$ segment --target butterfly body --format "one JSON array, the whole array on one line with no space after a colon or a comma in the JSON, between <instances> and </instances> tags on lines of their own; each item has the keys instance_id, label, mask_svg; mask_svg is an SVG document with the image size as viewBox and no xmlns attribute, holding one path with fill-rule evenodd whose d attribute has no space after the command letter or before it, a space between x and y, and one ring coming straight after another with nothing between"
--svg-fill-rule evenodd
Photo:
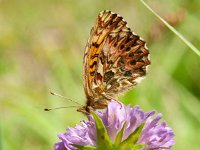
<instances>
[{"instance_id":1,"label":"butterfly body","mask_svg":"<svg viewBox=\"0 0 200 150\"><path fill-rule=\"evenodd\" d=\"M84 66L83 68L84 88L86 96L86 106L85 106L77 110L86 114L90 112L91 109L101 109L105 108L111 99L117 100L120 95L134 86L146 75L146 69L150 62L148 56L149 56L149 52L145 45L145 42L137 35L132 32L130 28L127 27L126 22L122 17L110 11L102 11L99 15L96 22L94 26L91 30L90 35L85 50L83 61Z\"/></svg>"}]
</instances>

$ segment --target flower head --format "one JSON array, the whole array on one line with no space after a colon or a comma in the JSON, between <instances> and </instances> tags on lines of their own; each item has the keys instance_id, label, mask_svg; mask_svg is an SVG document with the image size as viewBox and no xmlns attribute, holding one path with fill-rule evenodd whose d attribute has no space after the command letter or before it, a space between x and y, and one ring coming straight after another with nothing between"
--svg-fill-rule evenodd
<instances>
[{"instance_id":1,"label":"flower head","mask_svg":"<svg viewBox=\"0 0 200 150\"><path fill-rule=\"evenodd\" d=\"M115 141L117 135L124 126L123 136L122 137L122 141L126 140L138 127L144 123L144 127L143 127L136 144L142 144L146 146L141 149L146 150L154 149L161 150L166 150L171 148L171 146L175 144L175 141L173 140L174 134L170 127L169 128L165 122L157 123L163 116L160 114L153 118L152 117L155 113L154 111L146 112L142 111L138 106L130 107L130 105L126 106L117 102L112 100L105 111L97 111L96 113L101 119L106 129L111 141ZM74 144L84 146L96 146L97 134L96 130L95 121L91 114L88 118L88 121L82 121L80 126L79 124L73 128L68 128L66 133L59 134L58 137L62 140L54 145L54 150L77 150L77 148L71 145Z\"/></svg>"}]
</instances>

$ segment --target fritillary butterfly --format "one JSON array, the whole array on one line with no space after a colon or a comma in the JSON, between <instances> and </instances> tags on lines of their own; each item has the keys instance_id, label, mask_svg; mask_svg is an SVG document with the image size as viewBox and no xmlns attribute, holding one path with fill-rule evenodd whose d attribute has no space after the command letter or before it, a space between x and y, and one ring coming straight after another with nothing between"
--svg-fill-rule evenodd
<instances>
[{"instance_id":1,"label":"fritillary butterfly","mask_svg":"<svg viewBox=\"0 0 200 150\"><path fill-rule=\"evenodd\" d=\"M94 26L91 30L89 38L85 49L83 61L84 66L83 68L84 88L86 96L86 106L80 108L76 110L85 114L89 114L90 110L101 109L105 108L112 99L117 100L120 95L134 86L146 75L146 71L147 67L150 63L149 57L149 52L145 45L145 43L139 36L132 32L130 28L126 25L127 23L122 17L115 13L106 10L101 12L100 13Z\"/></svg>"}]
</instances>

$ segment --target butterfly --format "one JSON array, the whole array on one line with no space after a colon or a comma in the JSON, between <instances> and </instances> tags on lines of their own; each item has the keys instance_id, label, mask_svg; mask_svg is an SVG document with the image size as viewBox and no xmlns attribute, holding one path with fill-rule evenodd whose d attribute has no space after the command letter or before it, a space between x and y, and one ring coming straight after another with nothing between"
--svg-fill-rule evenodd
<instances>
[{"instance_id":1,"label":"butterfly","mask_svg":"<svg viewBox=\"0 0 200 150\"><path fill-rule=\"evenodd\" d=\"M127 22L120 16L117 14L107 10L100 12L95 24L92 28L90 34L85 50L83 60L83 67L84 89L86 97L86 105L76 110L85 114L90 114L90 110L102 109L106 108L109 102L113 99L117 101L117 99L121 94L130 89L138 83L146 74L147 67L150 63L149 56L149 52L144 41L139 36L132 32L130 28L127 26Z\"/></svg>"}]
</instances>

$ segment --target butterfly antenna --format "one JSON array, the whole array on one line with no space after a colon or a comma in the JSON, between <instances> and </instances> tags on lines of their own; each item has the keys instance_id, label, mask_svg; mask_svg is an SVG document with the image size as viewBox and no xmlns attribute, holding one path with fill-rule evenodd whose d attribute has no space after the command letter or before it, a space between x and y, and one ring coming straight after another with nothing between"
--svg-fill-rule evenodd
<instances>
[{"instance_id":1,"label":"butterfly antenna","mask_svg":"<svg viewBox=\"0 0 200 150\"><path fill-rule=\"evenodd\" d=\"M52 92L49 93L52 95L57 96L61 98L65 99L74 103L75 103L80 106L84 106L83 105L71 99L56 93Z\"/></svg>"},{"instance_id":2,"label":"butterfly antenna","mask_svg":"<svg viewBox=\"0 0 200 150\"><path fill-rule=\"evenodd\" d=\"M73 107L78 108L78 106L63 106L65 107L61 107L49 108L45 108L44 111L49 111L58 109L69 108L75 108Z\"/></svg>"}]
</instances>

